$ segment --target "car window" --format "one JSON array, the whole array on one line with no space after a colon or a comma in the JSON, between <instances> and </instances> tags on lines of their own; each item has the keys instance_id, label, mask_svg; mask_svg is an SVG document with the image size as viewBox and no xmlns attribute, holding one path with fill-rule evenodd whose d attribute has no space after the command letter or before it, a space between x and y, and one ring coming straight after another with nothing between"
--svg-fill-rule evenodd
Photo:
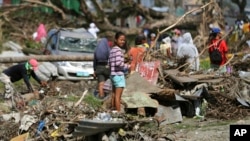
<instances>
[{"instance_id":1,"label":"car window","mask_svg":"<svg viewBox=\"0 0 250 141\"><path fill-rule=\"evenodd\" d=\"M50 50L50 51L54 49L55 49L56 44L57 40L57 36L56 32L58 32L56 30L52 30L48 32L47 41L46 45L46 49Z\"/></svg>"},{"instance_id":2,"label":"car window","mask_svg":"<svg viewBox=\"0 0 250 141\"><path fill-rule=\"evenodd\" d=\"M82 52L93 53L97 45L97 40L94 38L78 38L70 37L60 36L59 41L59 50L73 52Z\"/></svg>"}]
</instances>

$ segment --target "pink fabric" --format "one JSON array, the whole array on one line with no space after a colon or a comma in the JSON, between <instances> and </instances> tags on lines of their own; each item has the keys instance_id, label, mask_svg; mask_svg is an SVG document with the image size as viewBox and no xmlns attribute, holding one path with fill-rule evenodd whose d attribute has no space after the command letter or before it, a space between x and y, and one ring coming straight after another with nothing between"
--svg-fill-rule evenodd
<instances>
[{"instance_id":1,"label":"pink fabric","mask_svg":"<svg viewBox=\"0 0 250 141\"><path fill-rule=\"evenodd\" d=\"M42 38L47 36L47 34L44 24L40 24L38 28L37 29L37 37L34 39L39 42L40 42Z\"/></svg>"}]
</instances>

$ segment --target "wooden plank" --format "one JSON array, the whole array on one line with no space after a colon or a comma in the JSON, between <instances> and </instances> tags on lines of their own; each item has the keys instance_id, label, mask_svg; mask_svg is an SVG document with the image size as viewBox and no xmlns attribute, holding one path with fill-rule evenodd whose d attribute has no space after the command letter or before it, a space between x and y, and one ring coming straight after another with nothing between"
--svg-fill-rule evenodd
<instances>
[{"instance_id":1,"label":"wooden plank","mask_svg":"<svg viewBox=\"0 0 250 141\"><path fill-rule=\"evenodd\" d=\"M199 80L194 78L188 77L184 77L174 76L170 75L170 79L171 78L176 81L180 83L185 83L196 82Z\"/></svg>"},{"instance_id":2,"label":"wooden plank","mask_svg":"<svg viewBox=\"0 0 250 141\"><path fill-rule=\"evenodd\" d=\"M190 75L189 77L197 79L201 80L199 79L210 79L217 78L219 77L212 74L198 74L196 75Z\"/></svg>"},{"instance_id":3,"label":"wooden plank","mask_svg":"<svg viewBox=\"0 0 250 141\"><path fill-rule=\"evenodd\" d=\"M174 81L182 85L184 83L197 82L198 80L198 79L190 77L184 76L178 76L179 71L175 70L168 70L164 72L168 75L169 79L170 78Z\"/></svg>"},{"instance_id":4,"label":"wooden plank","mask_svg":"<svg viewBox=\"0 0 250 141\"><path fill-rule=\"evenodd\" d=\"M218 78L216 79L212 79L200 80L197 82L204 83L219 83L223 81L223 78Z\"/></svg>"}]
</instances>

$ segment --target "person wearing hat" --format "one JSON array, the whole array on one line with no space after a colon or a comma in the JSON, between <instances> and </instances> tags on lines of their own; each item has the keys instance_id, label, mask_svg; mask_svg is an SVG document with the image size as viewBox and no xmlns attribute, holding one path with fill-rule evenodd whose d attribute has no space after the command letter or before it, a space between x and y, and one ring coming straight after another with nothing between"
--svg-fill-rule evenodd
<instances>
[{"instance_id":1,"label":"person wearing hat","mask_svg":"<svg viewBox=\"0 0 250 141\"><path fill-rule=\"evenodd\" d=\"M156 42L155 44L156 40L156 34L155 33L151 33L150 36L150 38L148 43L150 47L151 48L155 46L156 46Z\"/></svg>"},{"instance_id":2,"label":"person wearing hat","mask_svg":"<svg viewBox=\"0 0 250 141\"><path fill-rule=\"evenodd\" d=\"M162 54L166 56L170 59L172 58L172 51L171 42L171 38L169 37L165 37L167 38L162 39L162 43L160 45L160 50Z\"/></svg>"},{"instance_id":3,"label":"person wearing hat","mask_svg":"<svg viewBox=\"0 0 250 141\"><path fill-rule=\"evenodd\" d=\"M172 48L172 56L175 57L177 56L177 51L179 46L182 42L182 40L181 31L178 29L174 29L172 32L171 44Z\"/></svg>"},{"instance_id":4,"label":"person wearing hat","mask_svg":"<svg viewBox=\"0 0 250 141\"><path fill-rule=\"evenodd\" d=\"M220 28L215 27L211 29L211 32L209 38L209 46L208 53L209 51L210 62L211 68L215 69L219 69L222 65L221 72L226 72L226 66L222 66L227 62L227 58L228 48L225 40L222 39L222 34L223 34ZM216 53L220 55L220 57L215 57L217 58L222 58L220 59L215 59L220 61L215 61L214 53L216 49L217 51L218 49L219 53Z\"/></svg>"},{"instance_id":5,"label":"person wearing hat","mask_svg":"<svg viewBox=\"0 0 250 141\"><path fill-rule=\"evenodd\" d=\"M4 70L3 71L0 78L1 80L5 85L5 98L9 98L14 95L14 89L12 83L20 80L23 79L27 87L29 92L34 92L34 89L33 89L29 80L30 76L32 76L37 82L43 86L45 86L48 84L44 81L41 81L37 76L35 73L35 72L38 68L38 63L36 59L30 59L29 61L12 66Z\"/></svg>"}]
</instances>

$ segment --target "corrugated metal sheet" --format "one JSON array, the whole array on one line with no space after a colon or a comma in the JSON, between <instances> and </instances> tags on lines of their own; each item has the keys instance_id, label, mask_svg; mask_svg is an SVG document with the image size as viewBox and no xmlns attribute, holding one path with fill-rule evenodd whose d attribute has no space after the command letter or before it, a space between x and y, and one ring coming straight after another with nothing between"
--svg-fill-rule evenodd
<instances>
[{"instance_id":1,"label":"corrugated metal sheet","mask_svg":"<svg viewBox=\"0 0 250 141\"><path fill-rule=\"evenodd\" d=\"M122 121L114 121L110 120L108 121L93 119L81 119L83 120L79 120L78 123L77 127L74 129L73 136L89 136L104 132L108 131L112 129L117 129L122 127L126 125L126 123Z\"/></svg>"}]
</instances>

